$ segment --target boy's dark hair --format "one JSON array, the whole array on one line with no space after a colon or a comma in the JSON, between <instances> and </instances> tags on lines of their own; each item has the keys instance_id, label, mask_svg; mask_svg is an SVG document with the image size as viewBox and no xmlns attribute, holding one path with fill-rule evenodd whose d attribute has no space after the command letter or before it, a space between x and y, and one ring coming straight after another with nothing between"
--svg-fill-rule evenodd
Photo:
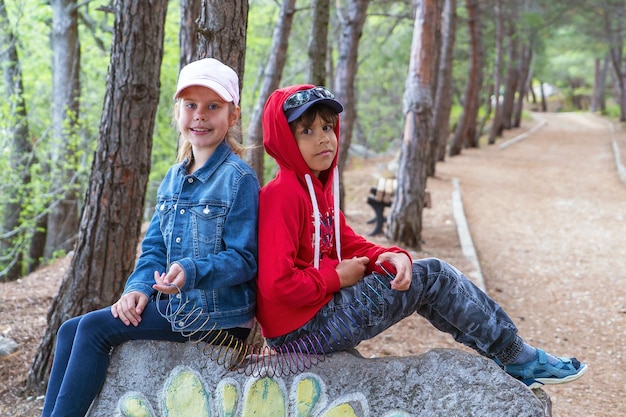
<instances>
[{"instance_id":1,"label":"boy's dark hair","mask_svg":"<svg viewBox=\"0 0 626 417\"><path fill-rule=\"evenodd\" d=\"M330 123L335 127L338 120L338 116L337 112L330 107L326 105L322 104L317 104L312 106L303 113L300 117L289 123L292 132L295 136L295 129L297 125L301 124L305 126L310 126L318 115L322 118L325 122Z\"/></svg>"}]
</instances>

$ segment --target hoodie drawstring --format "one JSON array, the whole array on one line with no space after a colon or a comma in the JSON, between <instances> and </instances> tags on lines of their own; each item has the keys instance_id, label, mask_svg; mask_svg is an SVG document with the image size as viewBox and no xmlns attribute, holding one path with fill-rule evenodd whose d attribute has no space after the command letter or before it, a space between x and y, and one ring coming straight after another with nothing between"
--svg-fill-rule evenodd
<instances>
[{"instance_id":1,"label":"hoodie drawstring","mask_svg":"<svg viewBox=\"0 0 626 417\"><path fill-rule=\"evenodd\" d=\"M335 233L335 243L338 261L341 262L341 253L340 230L340 219L339 198L340 194L339 185L339 175L338 168L339 167L335 166L333 172L333 191L334 213L334 220L333 218Z\"/></svg>"},{"instance_id":2,"label":"hoodie drawstring","mask_svg":"<svg viewBox=\"0 0 626 417\"><path fill-rule=\"evenodd\" d=\"M312 182L310 174L305 174L305 178L313 207L313 211L315 231L314 239L315 243L314 250L314 267L319 270L320 246L320 215L316 197L315 196L314 188Z\"/></svg>"},{"instance_id":3,"label":"hoodie drawstring","mask_svg":"<svg viewBox=\"0 0 626 417\"><path fill-rule=\"evenodd\" d=\"M320 213L311 177L309 174L304 174L313 208L314 224L315 229L314 240L314 267L319 270L320 252ZM333 218L335 237L335 247L337 254L338 261L341 262L340 222L339 213L339 188L338 169L335 165L333 175L333 203L334 213Z\"/></svg>"}]
</instances>

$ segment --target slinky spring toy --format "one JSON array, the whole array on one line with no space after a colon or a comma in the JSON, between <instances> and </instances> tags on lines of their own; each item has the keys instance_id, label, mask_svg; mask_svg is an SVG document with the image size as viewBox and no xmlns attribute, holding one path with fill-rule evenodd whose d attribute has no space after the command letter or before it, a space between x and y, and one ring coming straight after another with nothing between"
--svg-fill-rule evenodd
<instances>
[{"instance_id":1,"label":"slinky spring toy","mask_svg":"<svg viewBox=\"0 0 626 417\"><path fill-rule=\"evenodd\" d=\"M277 347L272 347L265 345L257 345L242 341L222 329L217 330L214 328L205 335L192 341L197 343L206 342L203 350L209 358L228 370L255 377L287 376L305 371L322 362L341 346L341 340L347 340L352 331L363 326L366 319L354 306L349 306L354 313L354 317L339 313L330 319L324 329L320 329L317 333ZM177 286L180 305L174 310L171 296L163 313L157 304L158 313L171 323L181 323L180 315L191 302ZM363 309L370 313L373 309L380 310L380 302L385 302L384 297L368 283L374 297L363 292L366 304L357 299ZM194 304L182 319L188 328L201 317L202 309ZM184 327L181 334L191 339L199 330L186 332ZM382 285L384 276L375 272L372 274ZM380 265L384 272L393 280L393 275ZM209 320L208 316L204 322L202 328ZM158 292L157 299L163 294Z\"/></svg>"}]
</instances>

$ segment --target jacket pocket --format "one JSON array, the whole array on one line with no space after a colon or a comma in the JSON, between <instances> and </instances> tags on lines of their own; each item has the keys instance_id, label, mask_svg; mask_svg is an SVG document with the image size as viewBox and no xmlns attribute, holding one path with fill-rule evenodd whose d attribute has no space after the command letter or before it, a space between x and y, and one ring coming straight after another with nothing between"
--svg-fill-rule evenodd
<instances>
[{"instance_id":1,"label":"jacket pocket","mask_svg":"<svg viewBox=\"0 0 626 417\"><path fill-rule=\"evenodd\" d=\"M226 215L226 204L205 204L194 206L189 209L192 215L192 228L191 232L196 240L202 245L213 245L217 250L219 247L218 243L221 242L222 231Z\"/></svg>"},{"instance_id":2,"label":"jacket pocket","mask_svg":"<svg viewBox=\"0 0 626 417\"><path fill-rule=\"evenodd\" d=\"M171 235L172 233L174 222L174 215L175 205L172 200L167 200L163 199L158 201L155 209L158 214L159 219L160 229L165 241L168 241L167 237Z\"/></svg>"}]
</instances>

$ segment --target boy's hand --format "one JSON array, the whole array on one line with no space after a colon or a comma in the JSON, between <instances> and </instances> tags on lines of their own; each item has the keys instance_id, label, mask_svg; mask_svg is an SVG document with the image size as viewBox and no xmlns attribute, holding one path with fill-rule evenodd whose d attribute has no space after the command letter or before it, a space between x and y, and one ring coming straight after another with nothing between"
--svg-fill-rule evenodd
<instances>
[{"instance_id":1,"label":"boy's hand","mask_svg":"<svg viewBox=\"0 0 626 417\"><path fill-rule=\"evenodd\" d=\"M412 281L412 265L411 260L405 253L385 252L379 256L376 262L379 265L384 262L389 262L394 265L396 272L395 278L391 282L391 288L396 290L403 291L408 290Z\"/></svg>"},{"instance_id":2,"label":"boy's hand","mask_svg":"<svg viewBox=\"0 0 626 417\"><path fill-rule=\"evenodd\" d=\"M351 259L341 261L335 268L339 276L341 288L351 286L364 277L369 261L369 257L356 257Z\"/></svg>"},{"instance_id":3,"label":"boy's hand","mask_svg":"<svg viewBox=\"0 0 626 417\"><path fill-rule=\"evenodd\" d=\"M128 327L131 323L133 326L137 326L141 321L141 315L145 307L148 303L148 297L144 294L138 291L134 291L123 295L118 301L111 306L111 312L114 318L118 318Z\"/></svg>"},{"instance_id":4,"label":"boy's hand","mask_svg":"<svg viewBox=\"0 0 626 417\"><path fill-rule=\"evenodd\" d=\"M183 287L186 281L185 272L181 266L177 263L173 263L170 267L169 272L160 274L156 270L154 274L156 285L155 283L152 288L165 294L177 294Z\"/></svg>"}]
</instances>

